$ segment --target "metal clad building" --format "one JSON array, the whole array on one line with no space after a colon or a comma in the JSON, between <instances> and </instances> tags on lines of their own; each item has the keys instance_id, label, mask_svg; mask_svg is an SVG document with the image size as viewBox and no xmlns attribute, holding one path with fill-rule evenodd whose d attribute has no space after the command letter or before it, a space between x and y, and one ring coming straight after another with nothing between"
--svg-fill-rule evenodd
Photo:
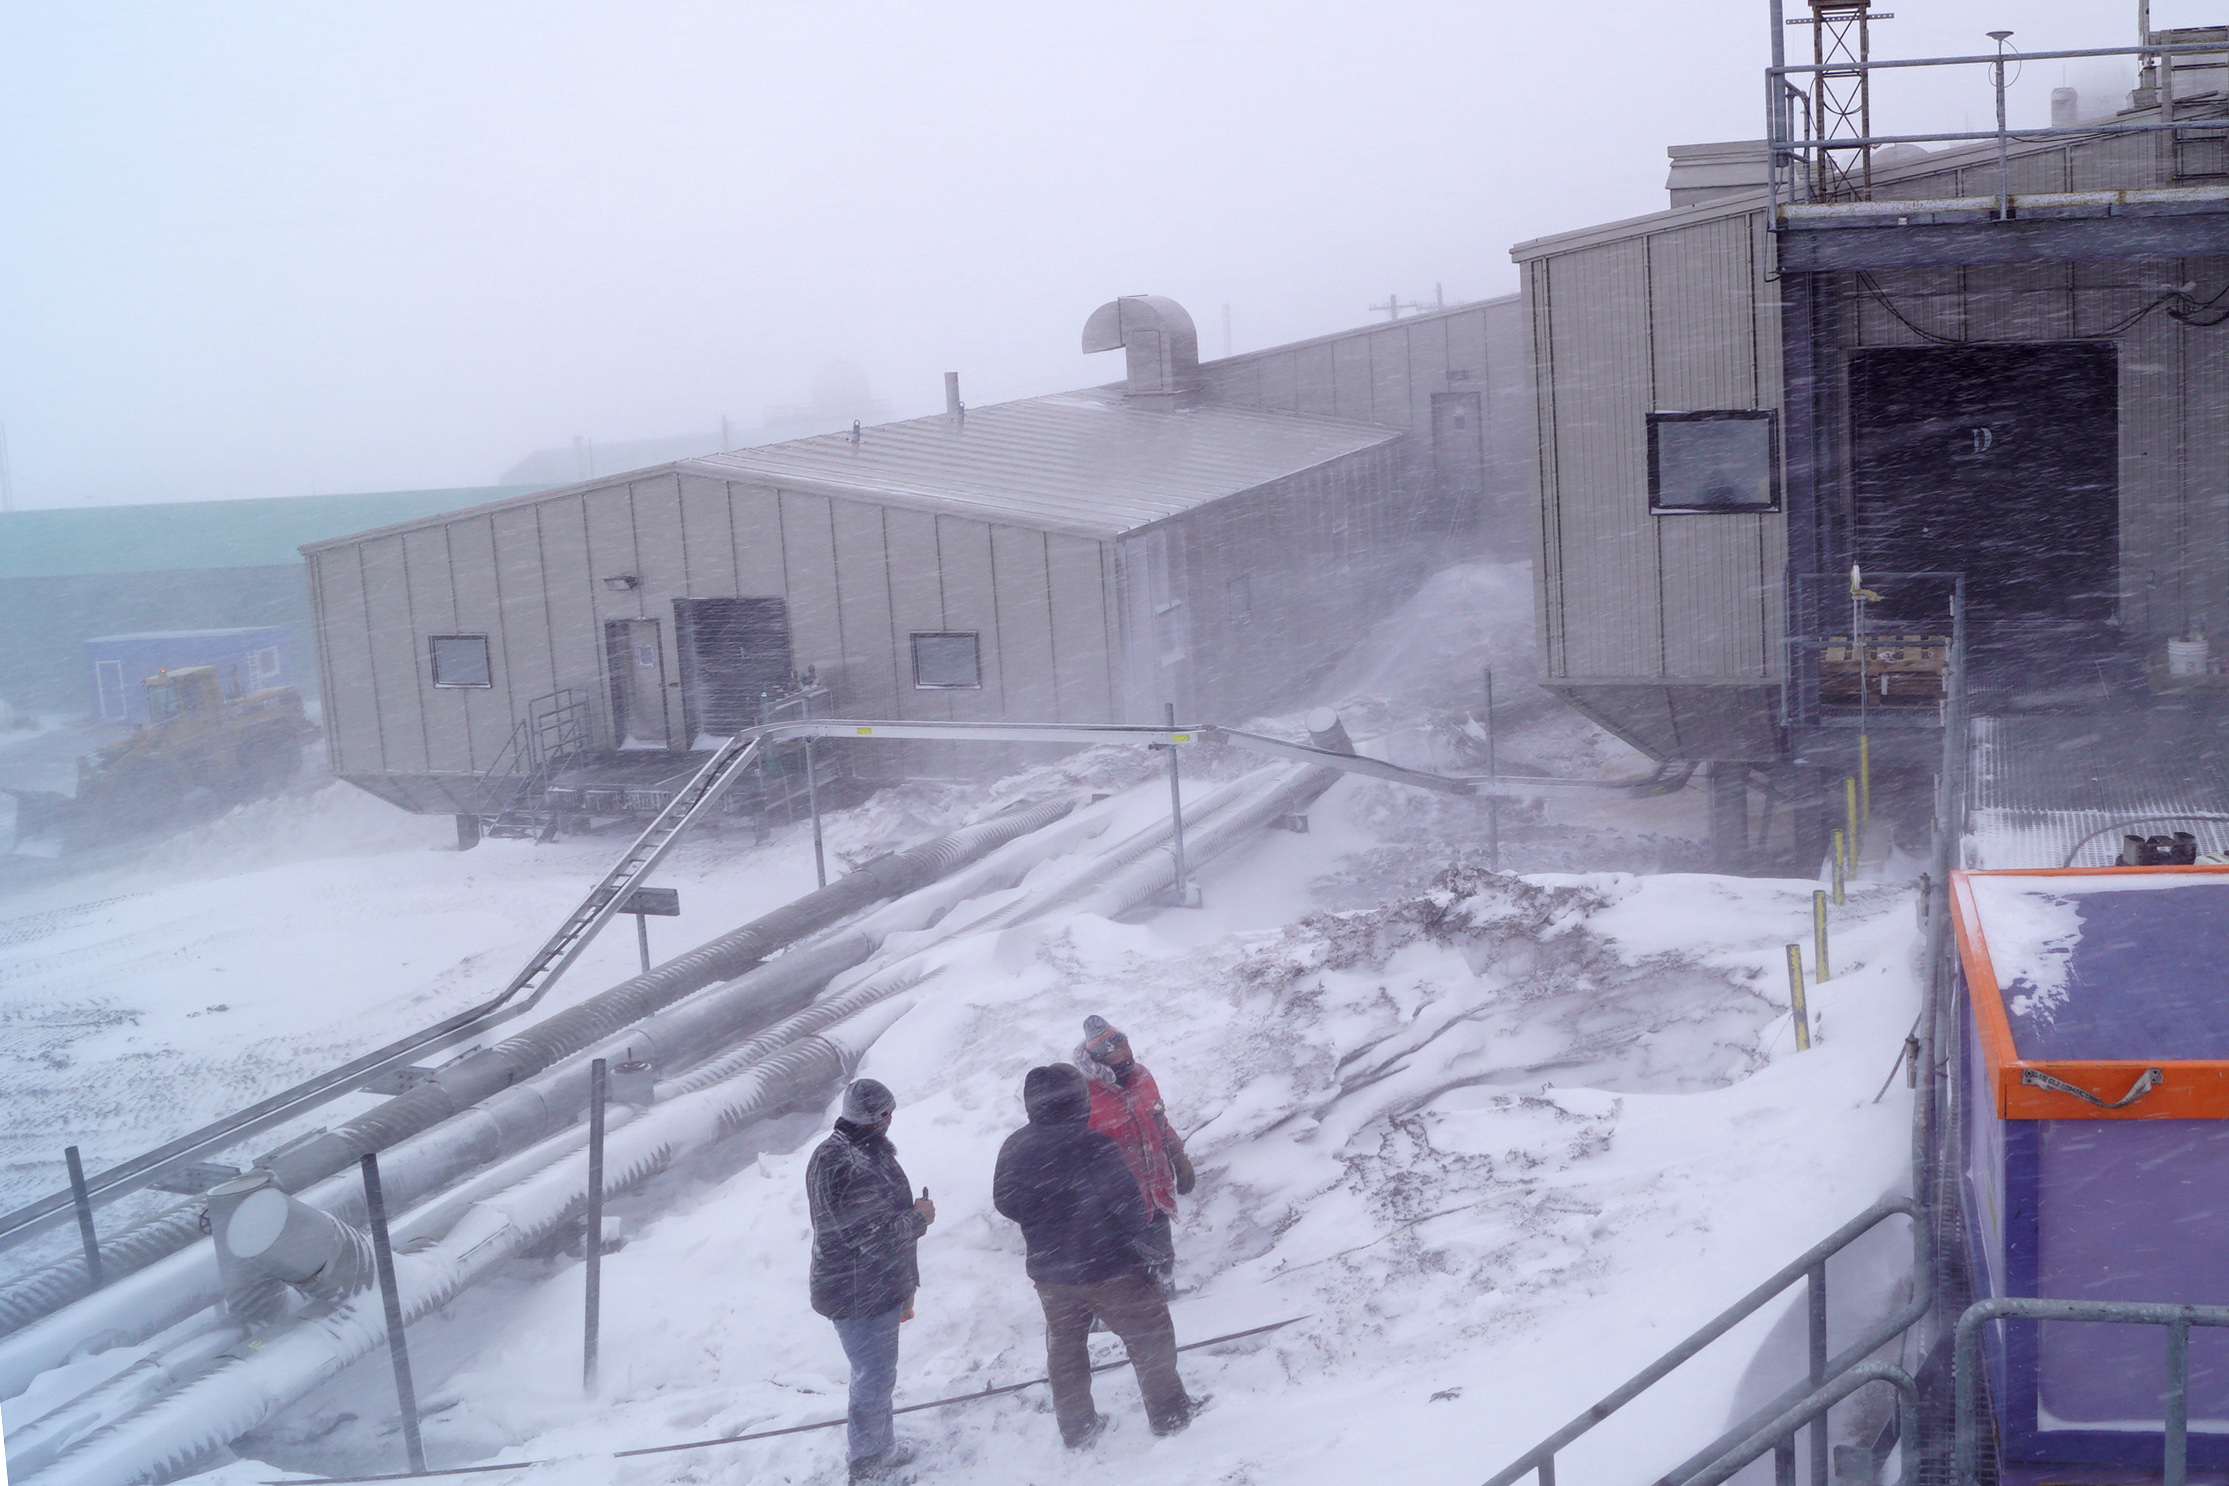
<instances>
[{"instance_id":1,"label":"metal clad building","mask_svg":"<svg viewBox=\"0 0 2229 1486\"><path fill-rule=\"evenodd\" d=\"M837 715L906 719L1100 721L1157 719L1168 701L1188 717L1237 721L1327 667L1359 627L1412 585L1455 522L1411 471L1411 444L1397 427L1212 404L1201 397L1182 309L1163 299L1117 300L1093 319L1131 359L1126 383L690 460L304 547L311 566L327 732L335 773L402 806L431 813L477 809L478 783L536 697L573 687L596 699L599 742L616 749L683 751L739 722L722 710L749 667L813 673ZM854 759L870 777L957 773L989 762L954 745L905 744Z\"/></svg>"},{"instance_id":2,"label":"metal clad building","mask_svg":"<svg viewBox=\"0 0 2229 1486\"><path fill-rule=\"evenodd\" d=\"M2194 153L2172 132L2014 140L2002 181L1994 145L1961 146L1874 168L1868 200L1768 202L1760 141L1751 187L1644 217L1518 245L1538 422L1538 597L1546 685L1655 757L1766 763L1819 752L1820 697L1790 682L1788 645L1847 629L1849 567L1965 572L1980 684L2017 687L2022 669L2078 681L2111 663L2138 677L2150 653L2193 627L2229 634L2229 341L2220 296L2229 285L2229 199L2220 152ZM1655 504L1650 440L1667 420L1739 416L1766 417L1775 444L1770 498L1674 509ZM2212 124L2189 132L2218 140L2223 101L2185 101Z\"/></svg>"}]
</instances>

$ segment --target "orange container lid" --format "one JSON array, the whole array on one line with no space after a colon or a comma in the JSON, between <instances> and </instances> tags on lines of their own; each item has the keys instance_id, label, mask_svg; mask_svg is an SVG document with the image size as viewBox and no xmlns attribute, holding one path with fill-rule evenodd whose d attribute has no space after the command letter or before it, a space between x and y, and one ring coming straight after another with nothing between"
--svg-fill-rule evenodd
<instances>
[{"instance_id":1,"label":"orange container lid","mask_svg":"<svg viewBox=\"0 0 2229 1486\"><path fill-rule=\"evenodd\" d=\"M1950 897L1957 943L1996 1114L2004 1119L2229 1119L2229 866L2169 866L1954 872Z\"/></svg>"}]
</instances>

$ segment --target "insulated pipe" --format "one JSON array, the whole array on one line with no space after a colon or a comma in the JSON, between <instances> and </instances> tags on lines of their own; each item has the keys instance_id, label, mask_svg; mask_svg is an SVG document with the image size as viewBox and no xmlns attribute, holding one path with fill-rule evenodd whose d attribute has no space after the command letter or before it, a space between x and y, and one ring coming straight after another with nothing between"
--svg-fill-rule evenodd
<instances>
[{"instance_id":1,"label":"insulated pipe","mask_svg":"<svg viewBox=\"0 0 2229 1486\"><path fill-rule=\"evenodd\" d=\"M492 1048L466 1054L441 1070L434 1078L334 1131L264 1162L281 1188L294 1192L436 1124L644 1016L718 980L737 975L773 952L883 900L916 890L1014 840L1068 815L1079 801L1072 796L1006 814L869 863L846 877L539 1023ZM113 1282L197 1240L202 1203L195 1201L178 1205L101 1243L102 1270ZM0 1288L0 1335L16 1330L90 1292L84 1264L75 1258L53 1262Z\"/></svg>"},{"instance_id":2,"label":"insulated pipe","mask_svg":"<svg viewBox=\"0 0 2229 1486\"><path fill-rule=\"evenodd\" d=\"M1188 855L1198 864L1236 845L1241 839L1265 828L1278 816L1298 811L1330 788L1342 776L1324 768L1302 768L1289 772L1216 815L1190 842ZM1113 920L1141 908L1165 894L1175 883L1173 859L1155 856L1144 858L1106 880L1076 901L1075 907Z\"/></svg>"},{"instance_id":3,"label":"insulated pipe","mask_svg":"<svg viewBox=\"0 0 2229 1486\"><path fill-rule=\"evenodd\" d=\"M246 1338L246 1328L237 1322L219 1322L166 1347L158 1348L92 1390L26 1424L10 1420L5 1439L7 1473L11 1480L22 1480L97 1431L144 1408L208 1366Z\"/></svg>"},{"instance_id":4,"label":"insulated pipe","mask_svg":"<svg viewBox=\"0 0 2229 1486\"><path fill-rule=\"evenodd\" d=\"M477 1166L507 1157L568 1126L585 1106L591 1058L634 1059L646 1053L671 1074L804 1003L839 972L868 957L879 939L848 931L829 941L789 951L733 980L613 1034L558 1067L536 1076L383 1153L382 1176L392 1205L404 1210ZM14 1397L40 1373L84 1351L138 1342L221 1298L225 1281L207 1243L197 1243L128 1275L63 1310L0 1339L0 1398ZM891 930L924 928L970 896L1014 885L1049 858L1077 847L1106 830L1111 809L1083 811L1006 843L990 855L870 915L861 925ZM355 1224L364 1220L362 1189L352 1167L301 1191L303 1200Z\"/></svg>"},{"instance_id":5,"label":"insulated pipe","mask_svg":"<svg viewBox=\"0 0 2229 1486\"><path fill-rule=\"evenodd\" d=\"M385 1341L384 1308L376 1292L364 1292L321 1316L282 1323L257 1338L254 1350L238 1349L223 1364L146 1409L86 1439L26 1479L38 1486L134 1486L189 1470ZM808 1037L745 1074L637 1116L608 1138L605 1195L621 1193L670 1165L675 1158L782 1108L803 1094L840 1079L905 1006L901 1003L832 1036ZM583 1200L581 1168L562 1154L504 1192L473 1203L446 1236L419 1252L396 1255L397 1276L405 1322L421 1318L454 1297L461 1289L569 1218Z\"/></svg>"},{"instance_id":6,"label":"insulated pipe","mask_svg":"<svg viewBox=\"0 0 2229 1486\"><path fill-rule=\"evenodd\" d=\"M659 1087L660 1097L677 1102L747 1072L755 1080L794 1062L798 1051L826 1040L808 1034L853 1017L919 983L921 976L900 966L887 969L784 1020L721 1060ZM1221 823L1203 836L1204 856L1213 856L1293 803L1313 797L1337 777L1333 773L1321 783L1308 779L1273 781L1264 789L1253 775L1210 792L1185 813L1202 819L1245 794L1232 819L1244 816L1242 827ZM398 1239L440 1231L483 1193L498 1189L531 1163L556 1159L545 1154L551 1146L578 1147L578 1132L570 1133L473 1180L465 1190L415 1210L397 1226ZM969 874L976 882L949 882L922 897L944 900L966 891L1006 886L1057 848L1056 843L1031 841L1001 853L1002 863L984 863ZM1170 833L1167 821L1094 858L1097 865L1132 863L1151 849L1155 836ZM863 1050L904 1008L898 1006L844 1030L841 1040ZM721 1117L719 1131L727 1134L779 1107L754 1102ZM1068 898L1069 892L1040 892L1014 907L1023 910L1017 917L1032 917ZM940 917L953 905L909 901L914 913L929 919ZM1086 836L1105 829L1101 821L1085 821L1074 831L1053 834ZM974 931L975 925L959 925L931 938L933 943ZM754 1069L749 1062L770 1052L774 1055ZM621 1108L613 1113L623 1119L638 1112ZM801 1036L804 1040L782 1050L782 1043Z\"/></svg>"}]
</instances>

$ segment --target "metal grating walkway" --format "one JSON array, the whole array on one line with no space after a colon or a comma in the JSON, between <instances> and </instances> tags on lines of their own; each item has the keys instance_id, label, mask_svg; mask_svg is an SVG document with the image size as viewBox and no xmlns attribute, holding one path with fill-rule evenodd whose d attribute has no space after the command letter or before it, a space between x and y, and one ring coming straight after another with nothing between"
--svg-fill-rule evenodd
<instances>
[{"instance_id":1,"label":"metal grating walkway","mask_svg":"<svg viewBox=\"0 0 2229 1486\"><path fill-rule=\"evenodd\" d=\"M2229 821L2188 820L2191 815L2229 816L2229 739L2210 707L2161 706L2088 714L2033 714L1975 717L1972 724L1971 801L1961 864L1972 869L2058 867L2084 835L2122 823L2142 826L2137 835L2184 828L2197 836L2201 852L2229 852ZM2073 865L2102 866L2118 860L2121 833L2114 830L2083 846Z\"/></svg>"}]
</instances>

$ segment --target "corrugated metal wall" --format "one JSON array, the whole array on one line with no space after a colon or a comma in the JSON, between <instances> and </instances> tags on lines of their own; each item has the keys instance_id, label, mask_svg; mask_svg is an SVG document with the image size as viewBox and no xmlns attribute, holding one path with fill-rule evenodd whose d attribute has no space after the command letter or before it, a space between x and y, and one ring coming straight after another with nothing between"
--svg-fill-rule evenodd
<instances>
[{"instance_id":1,"label":"corrugated metal wall","mask_svg":"<svg viewBox=\"0 0 2229 1486\"><path fill-rule=\"evenodd\" d=\"M1486 511L1480 514L1489 546L1520 546L1528 539L1535 444L1521 296L1508 296L1207 363L1201 367L1202 396L1212 403L1368 421L1413 430L1428 438L1433 426L1432 396L1452 392L1481 392L1485 421Z\"/></svg>"},{"instance_id":2,"label":"corrugated metal wall","mask_svg":"<svg viewBox=\"0 0 2229 1486\"><path fill-rule=\"evenodd\" d=\"M900 718L1110 721L1118 714L1112 550L1094 540L665 471L312 552L329 747L335 772L416 809L459 809L463 781L489 767L531 700L564 686L590 694L607 745L610 713L603 635L606 620L644 618L659 621L668 702L663 733L671 747L689 746L671 602L677 597L780 596L788 602L796 668L815 668L846 715ZM919 690L912 685L910 634L946 630L979 633L983 686L973 690ZM431 683L427 640L437 634L487 634L494 686L438 690ZM899 745L890 773L955 773L982 767L981 751L939 759L929 745ZM634 574L638 588L614 593L601 579Z\"/></svg>"},{"instance_id":3,"label":"corrugated metal wall","mask_svg":"<svg viewBox=\"0 0 2229 1486\"><path fill-rule=\"evenodd\" d=\"M1296 696L1347 651L1364 629L1391 609L1446 554L1448 514L1415 501L1417 447L1406 442L1385 446L1257 488L1125 537L1119 545L1123 602L1127 721L1159 721L1166 702L1176 702L1181 720L1235 725Z\"/></svg>"},{"instance_id":4,"label":"corrugated metal wall","mask_svg":"<svg viewBox=\"0 0 2229 1486\"><path fill-rule=\"evenodd\" d=\"M1647 412L1777 407L1779 372L1776 308L1761 304L1755 290L1763 254L1761 213L1680 224L1533 260L1526 266L1539 427L1541 525L1538 574L1545 673L1552 678L1665 678L1758 683L1777 675L1778 589L1784 546L1783 518L1776 514L1650 515L1647 493Z\"/></svg>"},{"instance_id":5,"label":"corrugated metal wall","mask_svg":"<svg viewBox=\"0 0 2229 1486\"><path fill-rule=\"evenodd\" d=\"M2115 329L2119 366L2120 619L2132 631L2161 639L2200 624L2211 634L2229 634L2229 328L2186 325L2148 307L2176 285L2197 284L2200 298L2229 284L2229 257L2217 259L1950 269L1883 270L1842 279L1844 339L1848 348L1931 345L1941 339L1977 343L2090 340Z\"/></svg>"}]
</instances>

